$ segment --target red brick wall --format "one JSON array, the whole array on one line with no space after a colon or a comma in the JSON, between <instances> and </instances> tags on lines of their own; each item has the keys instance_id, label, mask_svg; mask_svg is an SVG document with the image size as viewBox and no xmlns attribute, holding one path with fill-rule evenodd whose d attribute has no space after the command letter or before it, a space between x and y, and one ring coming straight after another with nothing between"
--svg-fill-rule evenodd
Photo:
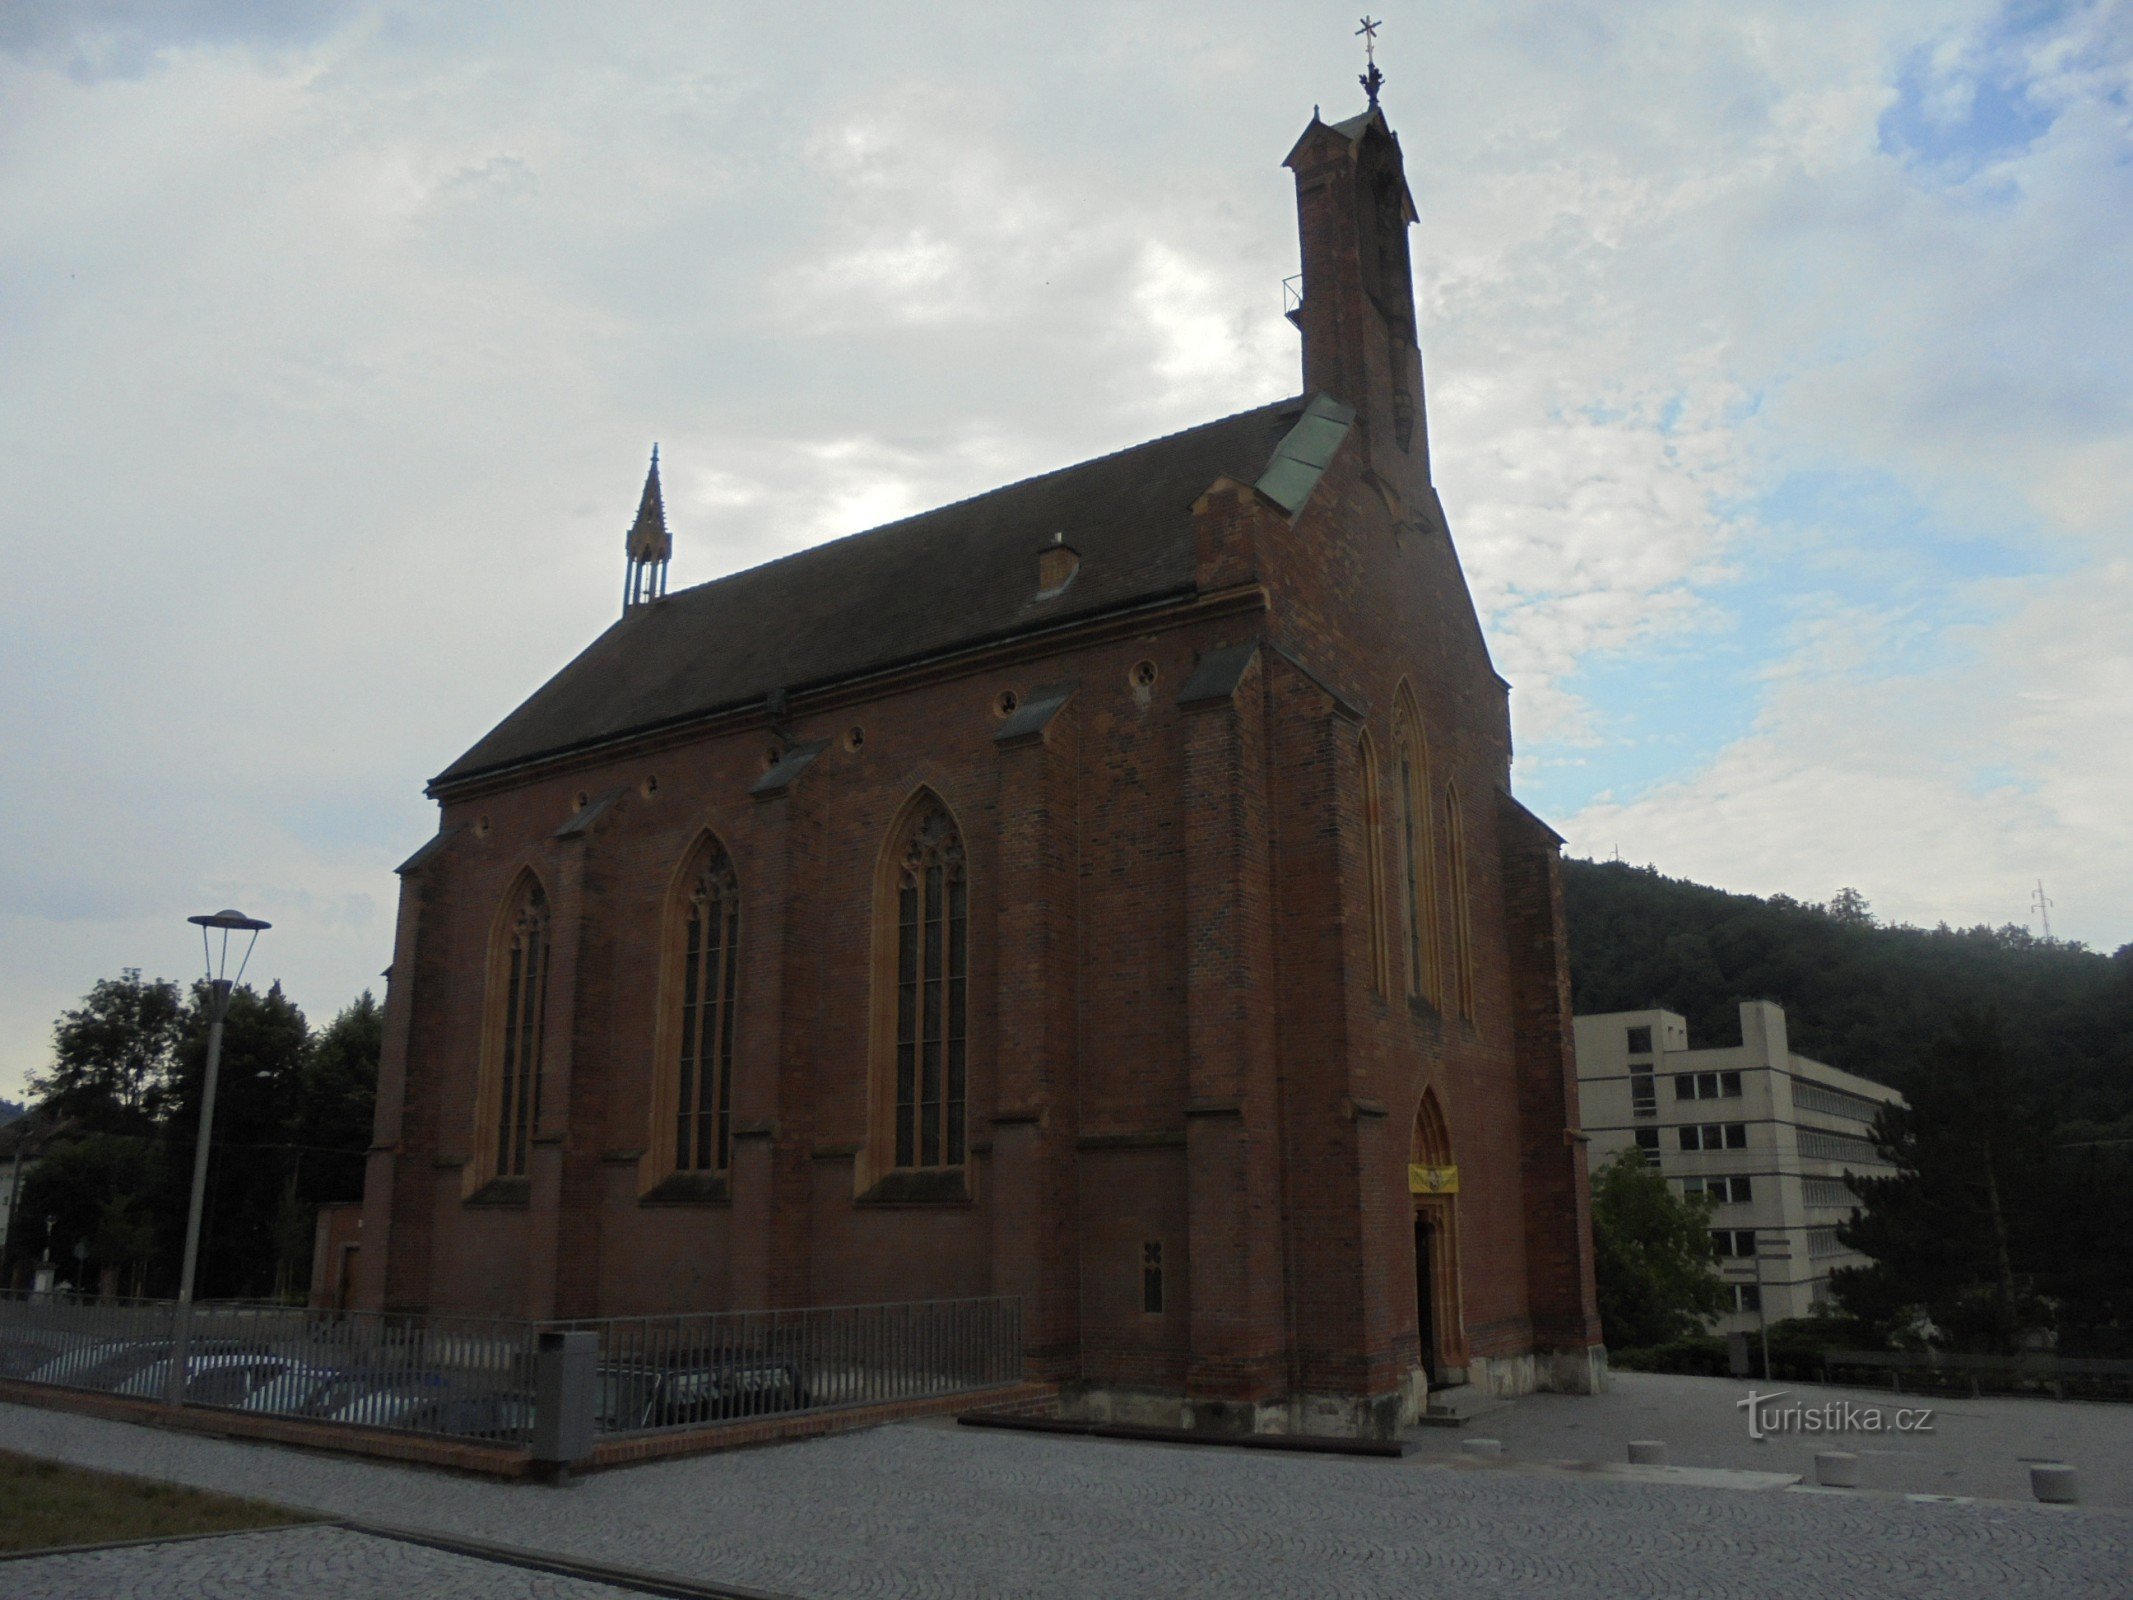
<instances>
[{"instance_id":1,"label":"red brick wall","mask_svg":"<svg viewBox=\"0 0 2133 1600\"><path fill-rule=\"evenodd\" d=\"M1237 484L1215 484L1197 508L1200 599L1130 624L1092 624L1063 644L997 647L946 668L795 698L781 735L828 746L785 792L751 798L774 734L754 713L445 798L449 842L409 874L394 972L366 1237L389 1240L390 1261L365 1262L370 1303L579 1315L1008 1293L1022 1295L1037 1373L1249 1402L1296 1391L1386 1395L1417 1361L1409 1137L1426 1088L1442 1101L1462 1182L1456 1206L1466 1352L1497 1356L1596 1339L1568 1027L1553 838L1508 798L1509 720L1417 442L1404 454L1385 442L1387 407L1373 402L1297 518ZM865 1200L876 866L898 811L921 784L934 790L963 828L971 886L968 1197L885 1205ZM730 851L744 895L734 1155L725 1199L654 1205L638 1197L650 1126L662 931L674 874L707 827ZM1357 733L1392 750L1391 706L1404 681L1426 730L1434 789L1456 780L1463 802L1476 970L1472 1019L1371 983ZM524 1205L467 1203L486 953L499 901L527 865L548 885L556 926L539 1145ZM1068 682L1076 692L1039 734L1003 746L996 697ZM1229 693L1181 707L1178 692L1209 649L1257 639L1261 646ZM1166 1307L1141 1310L1141 1249L1164 1243ZM1353 239L1306 241L1321 284L1353 268ZM558 840L580 802L614 794L594 825ZM1341 182L1335 153L1318 152L1311 182ZM1374 357L1344 366L1379 382L1399 364ZM1448 883L1442 798L1434 806L1440 884Z\"/></svg>"}]
</instances>

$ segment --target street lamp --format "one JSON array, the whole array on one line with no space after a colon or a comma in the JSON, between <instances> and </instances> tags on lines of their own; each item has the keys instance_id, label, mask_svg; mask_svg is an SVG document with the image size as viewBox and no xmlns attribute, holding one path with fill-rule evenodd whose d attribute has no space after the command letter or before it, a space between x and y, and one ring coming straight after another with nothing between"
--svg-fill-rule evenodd
<instances>
[{"instance_id":1,"label":"street lamp","mask_svg":"<svg viewBox=\"0 0 2133 1600\"><path fill-rule=\"evenodd\" d=\"M201 1105L167 1396L170 1405L181 1405L186 1387L192 1306L223 1031L235 982L240 980L259 933L271 925L229 908L213 914L191 916L188 921L201 928L209 989L209 1034ZM235 979L226 975L231 934L249 932ZM211 929L222 933L220 951L211 947Z\"/></svg>"}]
</instances>

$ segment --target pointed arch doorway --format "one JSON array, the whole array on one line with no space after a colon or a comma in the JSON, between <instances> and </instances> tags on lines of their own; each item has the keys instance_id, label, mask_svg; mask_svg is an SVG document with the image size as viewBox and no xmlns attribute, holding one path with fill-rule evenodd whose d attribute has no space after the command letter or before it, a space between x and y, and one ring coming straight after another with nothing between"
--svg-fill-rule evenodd
<instances>
[{"instance_id":1,"label":"pointed arch doorway","mask_svg":"<svg viewBox=\"0 0 2133 1600\"><path fill-rule=\"evenodd\" d=\"M1417 1326L1421 1362L1433 1388L1464 1381L1467 1364L1460 1271L1458 1219L1459 1172L1441 1104L1433 1088L1425 1090L1412 1131L1408 1175L1413 1208Z\"/></svg>"}]
</instances>

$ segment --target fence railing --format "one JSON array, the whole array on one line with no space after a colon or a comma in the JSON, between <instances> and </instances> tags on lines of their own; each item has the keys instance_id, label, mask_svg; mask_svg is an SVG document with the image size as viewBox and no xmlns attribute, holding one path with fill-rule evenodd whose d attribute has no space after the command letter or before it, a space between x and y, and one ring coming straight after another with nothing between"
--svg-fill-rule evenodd
<instances>
[{"instance_id":1,"label":"fence railing","mask_svg":"<svg viewBox=\"0 0 2133 1600\"><path fill-rule=\"evenodd\" d=\"M523 1321L452 1316L351 1312L267 1304L204 1302L193 1307L185 1361L184 1404L517 1445L531 1437L535 1329ZM96 1301L11 1293L0 1296L0 1376L146 1399L168 1395L176 1356L174 1301Z\"/></svg>"},{"instance_id":2,"label":"fence railing","mask_svg":"<svg viewBox=\"0 0 2133 1600\"><path fill-rule=\"evenodd\" d=\"M657 1431L789 1411L810 1411L934 1397L1018 1382L1024 1374L1020 1301L997 1297L854 1306L549 1322L544 1329L594 1333L598 1340L596 1429L603 1435Z\"/></svg>"},{"instance_id":3,"label":"fence railing","mask_svg":"<svg viewBox=\"0 0 2133 1600\"><path fill-rule=\"evenodd\" d=\"M184 1404L532 1448L539 1429L538 1395L568 1395L582 1433L607 1436L688 1429L736 1420L945 1396L1019 1382L1023 1375L1021 1309L1016 1298L986 1298L784 1310L539 1322L429 1314L369 1313L250 1303L204 1302L193 1307L183 1385ZM176 1303L0 1293L0 1377L152 1400L169 1395L175 1361ZM585 1371L569 1386L540 1385L545 1333L592 1335L567 1342Z\"/></svg>"}]
</instances>

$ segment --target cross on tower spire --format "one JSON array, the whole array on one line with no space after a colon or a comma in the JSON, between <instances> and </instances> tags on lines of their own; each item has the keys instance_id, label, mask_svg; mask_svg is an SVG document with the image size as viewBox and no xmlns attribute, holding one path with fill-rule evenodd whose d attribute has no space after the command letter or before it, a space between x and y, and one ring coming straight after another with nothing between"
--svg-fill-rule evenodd
<instances>
[{"instance_id":1,"label":"cross on tower spire","mask_svg":"<svg viewBox=\"0 0 2133 1600\"><path fill-rule=\"evenodd\" d=\"M1377 29L1382 25L1382 21L1371 19L1366 13L1360 20L1361 24L1355 35L1365 38L1367 71L1359 77L1359 83L1365 88L1370 108L1377 109L1379 102L1379 93L1385 78L1374 62L1374 43Z\"/></svg>"},{"instance_id":2,"label":"cross on tower spire","mask_svg":"<svg viewBox=\"0 0 2133 1600\"><path fill-rule=\"evenodd\" d=\"M636 605L660 598L666 593L668 564L671 556L672 540L665 523L658 462L658 448L655 444L635 520L626 536L627 563L624 600L625 614Z\"/></svg>"}]
</instances>

